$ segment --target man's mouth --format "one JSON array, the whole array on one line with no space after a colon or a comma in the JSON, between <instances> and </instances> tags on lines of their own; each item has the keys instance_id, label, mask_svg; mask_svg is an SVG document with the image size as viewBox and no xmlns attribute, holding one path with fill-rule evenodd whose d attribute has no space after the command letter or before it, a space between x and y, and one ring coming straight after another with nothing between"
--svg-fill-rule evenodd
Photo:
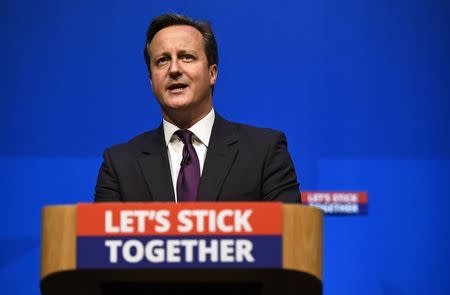
<instances>
[{"instance_id":1,"label":"man's mouth","mask_svg":"<svg viewBox=\"0 0 450 295\"><path fill-rule=\"evenodd\" d=\"M182 83L176 83L169 85L167 88L170 92L175 93L181 92L189 85Z\"/></svg>"}]
</instances>

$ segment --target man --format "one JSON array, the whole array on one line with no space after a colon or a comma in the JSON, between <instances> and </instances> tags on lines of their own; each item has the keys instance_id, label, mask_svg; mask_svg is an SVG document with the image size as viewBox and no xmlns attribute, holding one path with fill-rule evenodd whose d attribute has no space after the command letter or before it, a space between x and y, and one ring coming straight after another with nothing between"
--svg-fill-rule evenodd
<instances>
[{"instance_id":1,"label":"man","mask_svg":"<svg viewBox=\"0 0 450 295\"><path fill-rule=\"evenodd\" d=\"M216 40L208 23L198 21L176 14L165 14L155 18L148 29L144 53L153 92L160 105L163 118L163 124L158 128L135 137L127 143L114 146L105 151L96 186L95 201L169 201L173 202L192 201L269 201L300 202L299 187L291 158L288 152L285 137L282 133L268 129L262 129L226 121L214 111L212 101L213 92L218 72L218 52Z\"/></svg>"}]
</instances>

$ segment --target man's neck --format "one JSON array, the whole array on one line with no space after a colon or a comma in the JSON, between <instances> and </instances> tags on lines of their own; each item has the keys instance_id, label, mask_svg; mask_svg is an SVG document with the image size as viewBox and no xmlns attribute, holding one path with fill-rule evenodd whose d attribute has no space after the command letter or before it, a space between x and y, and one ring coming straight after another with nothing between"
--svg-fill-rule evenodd
<instances>
[{"instance_id":1,"label":"man's neck","mask_svg":"<svg viewBox=\"0 0 450 295\"><path fill-rule=\"evenodd\" d=\"M205 108L205 110L200 112L193 113L189 110L176 110L167 112L163 110L162 113L164 119L169 122L175 125L181 129L187 129L191 127L205 117L212 109L212 104L209 108Z\"/></svg>"}]
</instances>

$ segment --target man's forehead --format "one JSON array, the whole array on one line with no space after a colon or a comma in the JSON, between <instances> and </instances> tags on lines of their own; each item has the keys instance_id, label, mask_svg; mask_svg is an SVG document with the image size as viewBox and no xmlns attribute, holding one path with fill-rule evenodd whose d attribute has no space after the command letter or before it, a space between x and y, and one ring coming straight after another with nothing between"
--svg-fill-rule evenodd
<instances>
[{"instance_id":1,"label":"man's forehead","mask_svg":"<svg viewBox=\"0 0 450 295\"><path fill-rule=\"evenodd\" d=\"M203 38L201 32L195 28L191 26L187 25L174 25L162 29L156 33L149 46L150 51L158 51L167 49L176 48L181 46L186 47L192 47L192 49L198 49L202 48L203 44Z\"/></svg>"}]
</instances>

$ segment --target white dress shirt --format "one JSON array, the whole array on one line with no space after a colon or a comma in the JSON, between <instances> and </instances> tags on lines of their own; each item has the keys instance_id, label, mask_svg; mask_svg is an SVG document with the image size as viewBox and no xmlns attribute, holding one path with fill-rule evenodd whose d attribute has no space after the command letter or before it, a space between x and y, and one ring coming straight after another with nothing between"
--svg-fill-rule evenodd
<instances>
[{"instance_id":1,"label":"white dress shirt","mask_svg":"<svg viewBox=\"0 0 450 295\"><path fill-rule=\"evenodd\" d=\"M177 202L177 180L180 169L180 165L182 158L182 152L185 145L177 135L173 134L181 128L163 119L163 127L166 145L168 152L169 164L171 172L172 181L175 197L175 202ZM187 129L195 135L192 138L192 143L198 157L200 166L200 177L202 173L205 160L215 116L214 108L203 118L191 127Z\"/></svg>"}]
</instances>

